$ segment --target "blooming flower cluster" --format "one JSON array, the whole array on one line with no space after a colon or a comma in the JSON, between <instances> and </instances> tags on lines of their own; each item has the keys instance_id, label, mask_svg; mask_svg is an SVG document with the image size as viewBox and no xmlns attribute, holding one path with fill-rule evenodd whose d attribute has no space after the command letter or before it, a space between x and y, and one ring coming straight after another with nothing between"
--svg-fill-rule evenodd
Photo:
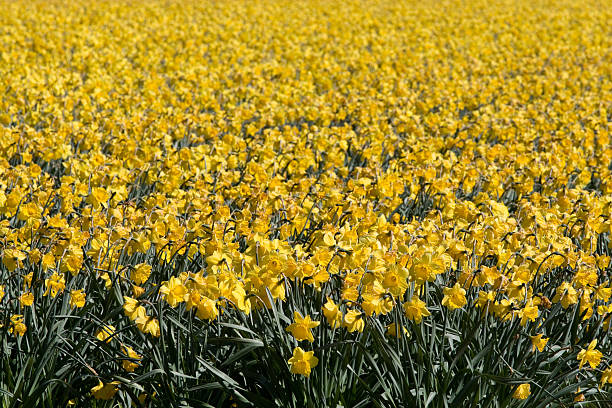
<instances>
[{"instance_id":1,"label":"blooming flower cluster","mask_svg":"<svg viewBox=\"0 0 612 408\"><path fill-rule=\"evenodd\" d=\"M335 335L358 342L380 324L391 343L416 334L420 326L453 324L474 309L483 321L518 328L533 354L573 352L572 362L597 388L612 383L611 347L612 286L611 282L612 150L610 139L612 110L611 7L595 2L543 1L462 2L450 0L439 6L423 2L376 1L366 7L357 0L333 4L276 0L223 2L163 1L130 4L119 1L15 2L0 0L0 322L17 354L24 337L37 335L41 319L83 319L79 333L104 350L103 371L83 361L89 396L108 401L128 385L122 378L136 378L160 357L143 344L179 341L165 336L171 326L218 335L222 328L243 325L275 309L290 309L275 335L292 346L279 350L288 372L310 378L325 368L323 337ZM526 381L506 392L522 400L543 386ZM560 336L551 328L571 321L573 325ZM249 329L266 341L268 335Z\"/></svg>"}]
</instances>

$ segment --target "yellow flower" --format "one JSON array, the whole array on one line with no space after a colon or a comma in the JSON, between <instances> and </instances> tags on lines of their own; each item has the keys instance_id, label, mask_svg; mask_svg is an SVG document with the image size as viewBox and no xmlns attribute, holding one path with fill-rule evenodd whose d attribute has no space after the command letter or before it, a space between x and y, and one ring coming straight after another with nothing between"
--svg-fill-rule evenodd
<instances>
[{"instance_id":1,"label":"yellow flower","mask_svg":"<svg viewBox=\"0 0 612 408\"><path fill-rule=\"evenodd\" d=\"M27 286L27 288L30 288L32 283L33 276L33 272L31 272L24 276L24 290Z\"/></svg>"},{"instance_id":2,"label":"yellow flower","mask_svg":"<svg viewBox=\"0 0 612 408\"><path fill-rule=\"evenodd\" d=\"M123 353L130 359L123 359L122 364L124 369L129 372L133 372L139 365L139 363L132 360L140 360L142 357L134 351L131 347L127 346L123 346L122 349Z\"/></svg>"},{"instance_id":3,"label":"yellow flower","mask_svg":"<svg viewBox=\"0 0 612 408\"><path fill-rule=\"evenodd\" d=\"M102 203L105 203L109 199L109 195L107 191L103 188L99 187L93 187L91 192L86 201L91 204L95 209L99 209Z\"/></svg>"},{"instance_id":4,"label":"yellow flower","mask_svg":"<svg viewBox=\"0 0 612 408\"><path fill-rule=\"evenodd\" d=\"M19 299L21 307L30 306L33 304L34 298L33 293L31 292L27 292L23 294L19 297Z\"/></svg>"},{"instance_id":5,"label":"yellow flower","mask_svg":"<svg viewBox=\"0 0 612 408\"><path fill-rule=\"evenodd\" d=\"M149 278L152 268L149 264L141 263L136 265L134 270L132 270L130 276L133 281L138 285L145 283Z\"/></svg>"},{"instance_id":6,"label":"yellow flower","mask_svg":"<svg viewBox=\"0 0 612 408\"><path fill-rule=\"evenodd\" d=\"M488 304L489 305L494 302L495 298L495 293L491 291L479 291L478 296L478 298L476 302L476 307L483 308L481 309L486 309Z\"/></svg>"},{"instance_id":7,"label":"yellow flower","mask_svg":"<svg viewBox=\"0 0 612 408\"><path fill-rule=\"evenodd\" d=\"M116 330L114 326L110 325L104 325L103 327L99 329L96 333L96 338L100 341L105 342L107 343L111 341Z\"/></svg>"},{"instance_id":8,"label":"yellow flower","mask_svg":"<svg viewBox=\"0 0 612 408\"><path fill-rule=\"evenodd\" d=\"M133 285L132 288L132 293L135 298L137 298L143 295L145 291L145 290L143 287L135 285Z\"/></svg>"},{"instance_id":9,"label":"yellow flower","mask_svg":"<svg viewBox=\"0 0 612 408\"><path fill-rule=\"evenodd\" d=\"M185 295L187 295L187 288L183 284L181 280L173 276L170 280L163 283L159 290L161 294L163 294L167 303L173 308L177 306L181 302L185 301Z\"/></svg>"},{"instance_id":10,"label":"yellow flower","mask_svg":"<svg viewBox=\"0 0 612 408\"><path fill-rule=\"evenodd\" d=\"M601 378L600 387L604 387L602 386L607 383L610 384L612 384L612 366L610 367L609 367L603 371L602 372Z\"/></svg>"},{"instance_id":11,"label":"yellow flower","mask_svg":"<svg viewBox=\"0 0 612 408\"><path fill-rule=\"evenodd\" d=\"M535 336L530 336L530 338L532 342L532 351L536 351L536 347L541 353L549 340L548 338L542 338L543 334L539 334Z\"/></svg>"},{"instance_id":12,"label":"yellow flower","mask_svg":"<svg viewBox=\"0 0 612 408\"><path fill-rule=\"evenodd\" d=\"M452 288L447 288L449 287L443 289L444 297L442 301L442 305L447 307L451 310L455 309L460 308L466 304L466 296L465 298L466 291L458 284L460 283L456 283Z\"/></svg>"},{"instance_id":13,"label":"yellow flower","mask_svg":"<svg viewBox=\"0 0 612 408\"><path fill-rule=\"evenodd\" d=\"M150 334L154 337L160 337L160 332L159 321L155 318L146 315L144 316L140 316L136 318L135 322L138 328L141 332Z\"/></svg>"},{"instance_id":14,"label":"yellow flower","mask_svg":"<svg viewBox=\"0 0 612 408\"><path fill-rule=\"evenodd\" d=\"M56 262L54 257L52 253L47 253L43 255L41 264L44 270L46 270L50 268L55 266Z\"/></svg>"},{"instance_id":15,"label":"yellow flower","mask_svg":"<svg viewBox=\"0 0 612 408\"><path fill-rule=\"evenodd\" d=\"M26 326L23 322L23 316L21 315L12 315L10 319L11 325L9 329L9 332L15 334L19 336L23 336L27 330Z\"/></svg>"},{"instance_id":16,"label":"yellow flower","mask_svg":"<svg viewBox=\"0 0 612 408\"><path fill-rule=\"evenodd\" d=\"M578 302L578 295L575 289L571 284L567 282L563 282L557 289L554 297L553 298L553 302L561 302L562 307L565 309L569 307L569 306Z\"/></svg>"},{"instance_id":17,"label":"yellow flower","mask_svg":"<svg viewBox=\"0 0 612 408\"><path fill-rule=\"evenodd\" d=\"M101 400L111 400L114 396L118 390L118 386L120 383L116 381L105 383L99 380L99 384L91 389L91 393L96 399Z\"/></svg>"},{"instance_id":18,"label":"yellow flower","mask_svg":"<svg viewBox=\"0 0 612 408\"><path fill-rule=\"evenodd\" d=\"M512 396L513 398L518 399L524 400L528 398L530 394L530 384L528 383L523 383L518 386L515 390Z\"/></svg>"},{"instance_id":19,"label":"yellow flower","mask_svg":"<svg viewBox=\"0 0 612 408\"><path fill-rule=\"evenodd\" d=\"M2 261L9 271L14 271L17 267L21 267L23 262L28 256L20 250L11 248L6 248L2 256L1 257Z\"/></svg>"},{"instance_id":20,"label":"yellow flower","mask_svg":"<svg viewBox=\"0 0 612 408\"><path fill-rule=\"evenodd\" d=\"M105 272L106 273L101 274L100 277L104 282L104 284L106 289L110 289L112 287L113 281L109 275L109 274Z\"/></svg>"},{"instance_id":21,"label":"yellow flower","mask_svg":"<svg viewBox=\"0 0 612 408\"><path fill-rule=\"evenodd\" d=\"M70 303L71 307L75 307L79 308L84 306L85 305L86 295L83 291L84 290L72 290L70 294Z\"/></svg>"},{"instance_id":22,"label":"yellow flower","mask_svg":"<svg viewBox=\"0 0 612 408\"><path fill-rule=\"evenodd\" d=\"M411 300L404 303L403 306L406 317L412 320L417 324L421 323L423 317L430 316L430 313L426 306L426 303L417 296L413 296Z\"/></svg>"},{"instance_id":23,"label":"yellow flower","mask_svg":"<svg viewBox=\"0 0 612 408\"><path fill-rule=\"evenodd\" d=\"M146 316L146 312L145 307L141 305L139 301L133 298L124 295L124 303L123 307L124 311L124 314L130 318L130 320L135 321L138 317L142 317Z\"/></svg>"},{"instance_id":24,"label":"yellow flower","mask_svg":"<svg viewBox=\"0 0 612 408\"><path fill-rule=\"evenodd\" d=\"M392 323L388 325L387 324L386 329L387 329L385 334L390 337L401 338L402 335L409 336L409 333L405 326L401 326L398 330L396 323Z\"/></svg>"},{"instance_id":25,"label":"yellow flower","mask_svg":"<svg viewBox=\"0 0 612 408\"><path fill-rule=\"evenodd\" d=\"M72 276L76 276L79 272L82 266L83 260L83 256L81 248L77 248L71 247L67 254L63 257L61 261L60 270L63 272L69 271L72 275Z\"/></svg>"},{"instance_id":26,"label":"yellow flower","mask_svg":"<svg viewBox=\"0 0 612 408\"><path fill-rule=\"evenodd\" d=\"M303 375L307 377L311 374L311 369L317 366L318 362L318 358L314 356L314 351L310 351L306 352L300 347L296 347L293 352L293 355L288 361L290 368L291 373Z\"/></svg>"},{"instance_id":27,"label":"yellow flower","mask_svg":"<svg viewBox=\"0 0 612 408\"><path fill-rule=\"evenodd\" d=\"M328 231L324 233L323 237L323 241L325 244L326 245L331 247L332 246L336 245L336 240L335 240L333 232L329 231Z\"/></svg>"},{"instance_id":28,"label":"yellow flower","mask_svg":"<svg viewBox=\"0 0 612 408\"><path fill-rule=\"evenodd\" d=\"M349 332L357 331L362 332L365 327L365 322L363 318L361 313L355 310L350 310L345 314L343 322L343 326L347 328Z\"/></svg>"},{"instance_id":29,"label":"yellow flower","mask_svg":"<svg viewBox=\"0 0 612 408\"><path fill-rule=\"evenodd\" d=\"M601 359L603 355L600 351L596 350L595 348L597 344L597 339L594 339L589 345L586 350L582 349L578 354L577 358L580 362L579 367L581 369L585 362L588 362L592 369L595 369L600 363Z\"/></svg>"},{"instance_id":30,"label":"yellow flower","mask_svg":"<svg viewBox=\"0 0 612 408\"><path fill-rule=\"evenodd\" d=\"M341 326L342 320L342 314L337 305L328 297L327 301L323 307L323 313L329 325L334 329Z\"/></svg>"},{"instance_id":31,"label":"yellow flower","mask_svg":"<svg viewBox=\"0 0 612 408\"><path fill-rule=\"evenodd\" d=\"M65 289L65 280L64 276L62 276L54 272L50 278L45 279L45 283L46 289L43 296L47 296L50 292L51 297L56 297L57 294Z\"/></svg>"},{"instance_id":32,"label":"yellow flower","mask_svg":"<svg viewBox=\"0 0 612 408\"><path fill-rule=\"evenodd\" d=\"M197 305L197 310L196 314L198 318L205 320L215 320L219 313L216 301L205 296L201 296Z\"/></svg>"},{"instance_id":33,"label":"yellow flower","mask_svg":"<svg viewBox=\"0 0 612 408\"><path fill-rule=\"evenodd\" d=\"M528 320L529 321L533 322L537 318L539 314L539 310L537 306L533 306L533 302L529 302L525 307L518 312L519 315L521 319L520 323L522 327L523 325L524 327Z\"/></svg>"},{"instance_id":34,"label":"yellow flower","mask_svg":"<svg viewBox=\"0 0 612 408\"><path fill-rule=\"evenodd\" d=\"M294 311L294 323L287 327L286 331L290 332L297 341L307 340L313 343L314 339L310 329L314 328L319 326L320 322L316 321L312 321L310 316L307 314L304 318L298 311Z\"/></svg>"}]
</instances>

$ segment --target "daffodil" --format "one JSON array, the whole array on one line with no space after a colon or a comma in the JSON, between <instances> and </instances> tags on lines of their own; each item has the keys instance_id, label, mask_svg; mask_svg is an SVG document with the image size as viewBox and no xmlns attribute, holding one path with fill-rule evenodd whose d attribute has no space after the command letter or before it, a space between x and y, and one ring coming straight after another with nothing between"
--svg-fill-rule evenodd
<instances>
[{"instance_id":1,"label":"daffodil","mask_svg":"<svg viewBox=\"0 0 612 408\"><path fill-rule=\"evenodd\" d=\"M600 387L602 387L606 384L612 384L612 366L602 371L600 383Z\"/></svg>"},{"instance_id":2,"label":"daffodil","mask_svg":"<svg viewBox=\"0 0 612 408\"><path fill-rule=\"evenodd\" d=\"M309 315L303 317L298 311L294 311L294 322L286 328L286 331L290 332L296 340L300 341L303 340L307 340L313 343L314 339L312 334L311 329L319 326L320 322L316 321L313 321Z\"/></svg>"},{"instance_id":3,"label":"daffodil","mask_svg":"<svg viewBox=\"0 0 612 408\"><path fill-rule=\"evenodd\" d=\"M152 269L150 265L142 263L136 265L130 275L132 280L138 285L145 283L149 278Z\"/></svg>"},{"instance_id":4,"label":"daffodil","mask_svg":"<svg viewBox=\"0 0 612 408\"><path fill-rule=\"evenodd\" d=\"M113 399L118 390L118 386L120 383L116 381L105 383L99 380L98 385L94 386L91 390L91 394L93 395L95 399L102 400L109 400Z\"/></svg>"},{"instance_id":5,"label":"daffodil","mask_svg":"<svg viewBox=\"0 0 612 408\"><path fill-rule=\"evenodd\" d=\"M116 328L112 325L105 325L99 329L96 333L96 338L100 341L105 342L107 343L111 341L115 334L116 330Z\"/></svg>"},{"instance_id":6,"label":"daffodil","mask_svg":"<svg viewBox=\"0 0 612 408\"><path fill-rule=\"evenodd\" d=\"M34 296L32 292L27 292L22 294L19 298L20 303L21 307L27 306L31 306L33 304L34 300Z\"/></svg>"},{"instance_id":7,"label":"daffodil","mask_svg":"<svg viewBox=\"0 0 612 408\"><path fill-rule=\"evenodd\" d=\"M418 324L422 321L423 317L430 316L430 313L426 306L426 303L417 296L413 296L412 299L404 303L403 306L406 317Z\"/></svg>"},{"instance_id":8,"label":"daffodil","mask_svg":"<svg viewBox=\"0 0 612 408\"><path fill-rule=\"evenodd\" d=\"M557 289L554 297L553 298L553 302L560 302L564 309L568 308L569 306L578 302L578 294L574 287L568 282L563 282Z\"/></svg>"},{"instance_id":9,"label":"daffodil","mask_svg":"<svg viewBox=\"0 0 612 408\"><path fill-rule=\"evenodd\" d=\"M10 319L10 323L9 332L14 334L17 336L23 336L27 330L27 327L23 321L23 315L12 315Z\"/></svg>"},{"instance_id":10,"label":"daffodil","mask_svg":"<svg viewBox=\"0 0 612 408\"><path fill-rule=\"evenodd\" d=\"M347 311L347 312L344 316L343 322L343 326L347 328L349 332L356 332L354 331L362 332L365 327L365 322L362 316L362 313L356 310L352 309Z\"/></svg>"},{"instance_id":11,"label":"daffodil","mask_svg":"<svg viewBox=\"0 0 612 408\"><path fill-rule=\"evenodd\" d=\"M310 351L306 352L301 347L296 347L293 352L293 355L288 361L290 368L291 373L303 375L309 377L312 369L318 365L318 358L314 356L314 351Z\"/></svg>"},{"instance_id":12,"label":"daffodil","mask_svg":"<svg viewBox=\"0 0 612 408\"><path fill-rule=\"evenodd\" d=\"M459 283L455 283L455 285L451 288L443 288L444 296L442 300L442 305L447 307L451 310L455 309L460 308L466 304L466 291L461 287Z\"/></svg>"},{"instance_id":13,"label":"daffodil","mask_svg":"<svg viewBox=\"0 0 612 408\"><path fill-rule=\"evenodd\" d=\"M129 317L133 321L140 317L145 317L146 313L144 306L142 306L138 300L124 295L124 301L123 308L125 315Z\"/></svg>"},{"instance_id":14,"label":"daffodil","mask_svg":"<svg viewBox=\"0 0 612 408\"><path fill-rule=\"evenodd\" d=\"M342 322L342 313L339 309L338 305L337 305L328 297L326 302L323 307L323 313L329 325L334 329L340 326Z\"/></svg>"},{"instance_id":15,"label":"daffodil","mask_svg":"<svg viewBox=\"0 0 612 408\"><path fill-rule=\"evenodd\" d=\"M580 362L579 367L580 369L587 361L593 370L600 364L603 353L596 349L595 348L597 344L597 339L593 339L588 345L587 349L582 349L578 354L577 358Z\"/></svg>"},{"instance_id":16,"label":"daffodil","mask_svg":"<svg viewBox=\"0 0 612 408\"><path fill-rule=\"evenodd\" d=\"M122 361L122 365L124 369L128 372L132 372L139 367L139 362L137 361L143 358L130 347L126 346L122 346L122 352L128 357Z\"/></svg>"},{"instance_id":17,"label":"daffodil","mask_svg":"<svg viewBox=\"0 0 612 408\"><path fill-rule=\"evenodd\" d=\"M530 384L528 383L523 383L518 386L513 393L512 397L516 399L519 399L524 400L528 398L531 392L530 391Z\"/></svg>"},{"instance_id":18,"label":"daffodil","mask_svg":"<svg viewBox=\"0 0 612 408\"><path fill-rule=\"evenodd\" d=\"M159 290L162 295L164 295L166 302L172 307L176 307L180 303L185 301L185 295L187 295L187 288L183 284L181 280L173 276L172 276L169 281L163 282Z\"/></svg>"},{"instance_id":19,"label":"daffodil","mask_svg":"<svg viewBox=\"0 0 612 408\"><path fill-rule=\"evenodd\" d=\"M536 349L540 352L544 351L543 350L546 346L549 340L549 338L544 338L542 333L534 336L530 336L531 342L532 340L532 351L535 351Z\"/></svg>"},{"instance_id":20,"label":"daffodil","mask_svg":"<svg viewBox=\"0 0 612 408\"><path fill-rule=\"evenodd\" d=\"M86 294L82 291L84 290L72 290L70 293L70 303L71 307L75 307L80 308L84 306L85 304L86 298Z\"/></svg>"},{"instance_id":21,"label":"daffodil","mask_svg":"<svg viewBox=\"0 0 612 408\"><path fill-rule=\"evenodd\" d=\"M91 192L86 201L91 204L95 209L99 209L101 205L106 202L109 198L109 194L104 188L100 187L94 187Z\"/></svg>"}]
</instances>

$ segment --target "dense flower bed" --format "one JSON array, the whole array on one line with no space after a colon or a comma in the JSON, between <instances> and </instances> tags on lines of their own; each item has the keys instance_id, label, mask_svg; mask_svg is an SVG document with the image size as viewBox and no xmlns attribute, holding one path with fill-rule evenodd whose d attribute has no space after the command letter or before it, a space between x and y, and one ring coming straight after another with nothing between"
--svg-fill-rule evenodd
<instances>
[{"instance_id":1,"label":"dense flower bed","mask_svg":"<svg viewBox=\"0 0 612 408\"><path fill-rule=\"evenodd\" d=\"M274 1L0 1L0 341L0 396L4 406L250 406L310 407L423 406L542 407L579 405L609 407L612 401L610 216L612 205L610 125L612 118L612 6L600 1Z\"/></svg>"}]
</instances>

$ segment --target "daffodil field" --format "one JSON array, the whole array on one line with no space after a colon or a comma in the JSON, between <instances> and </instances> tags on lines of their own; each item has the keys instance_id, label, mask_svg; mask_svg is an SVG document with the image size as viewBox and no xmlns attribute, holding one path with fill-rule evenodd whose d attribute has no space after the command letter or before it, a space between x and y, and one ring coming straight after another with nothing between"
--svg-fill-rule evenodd
<instances>
[{"instance_id":1,"label":"daffodil field","mask_svg":"<svg viewBox=\"0 0 612 408\"><path fill-rule=\"evenodd\" d=\"M612 212L612 2L589 0L441 0L256 1L0 0L0 407L492 407L612 407L612 275L610 227Z\"/></svg>"}]
</instances>

